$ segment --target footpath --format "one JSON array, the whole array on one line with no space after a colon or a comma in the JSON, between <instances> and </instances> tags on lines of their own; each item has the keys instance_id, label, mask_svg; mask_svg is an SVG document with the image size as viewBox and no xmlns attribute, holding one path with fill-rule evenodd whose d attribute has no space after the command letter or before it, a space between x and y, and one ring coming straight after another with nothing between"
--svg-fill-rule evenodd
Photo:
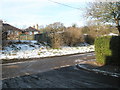
<instances>
[{"instance_id":1,"label":"footpath","mask_svg":"<svg viewBox=\"0 0 120 90\"><path fill-rule=\"evenodd\" d=\"M97 64L95 61L89 61L83 64L77 64L76 67L80 69L83 69L91 72L100 73L102 74L111 76L115 77L120 78L120 67L119 66L105 65L102 66L98 65Z\"/></svg>"}]
</instances>

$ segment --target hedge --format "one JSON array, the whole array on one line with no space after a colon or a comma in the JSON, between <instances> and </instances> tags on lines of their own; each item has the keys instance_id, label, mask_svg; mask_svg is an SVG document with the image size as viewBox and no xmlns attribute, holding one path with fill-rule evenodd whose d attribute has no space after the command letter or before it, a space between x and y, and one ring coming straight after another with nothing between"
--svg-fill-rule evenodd
<instances>
[{"instance_id":1,"label":"hedge","mask_svg":"<svg viewBox=\"0 0 120 90\"><path fill-rule=\"evenodd\" d=\"M118 65L120 65L120 36L102 36L104 37L99 37L95 39L95 47L96 59L98 63L103 64Z\"/></svg>"}]
</instances>

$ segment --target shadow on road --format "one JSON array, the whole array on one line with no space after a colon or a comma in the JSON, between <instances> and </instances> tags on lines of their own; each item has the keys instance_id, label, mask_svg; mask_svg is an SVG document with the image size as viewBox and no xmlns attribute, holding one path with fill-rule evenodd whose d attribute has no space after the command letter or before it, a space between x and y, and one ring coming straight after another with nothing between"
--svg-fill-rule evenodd
<instances>
[{"instance_id":1,"label":"shadow on road","mask_svg":"<svg viewBox=\"0 0 120 90\"><path fill-rule=\"evenodd\" d=\"M29 75L22 76L8 79L3 80L3 88L117 88L119 87L118 83L118 79L116 78L111 77L100 74L95 73L91 72L90 72L76 68L76 66L68 66L70 67L66 67L55 69L48 71L40 73Z\"/></svg>"}]
</instances>

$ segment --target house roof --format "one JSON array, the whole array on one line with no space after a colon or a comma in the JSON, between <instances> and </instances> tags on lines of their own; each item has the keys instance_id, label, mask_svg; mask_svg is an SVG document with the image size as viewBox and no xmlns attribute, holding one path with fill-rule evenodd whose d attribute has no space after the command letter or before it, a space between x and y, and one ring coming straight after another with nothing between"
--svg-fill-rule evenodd
<instances>
[{"instance_id":1,"label":"house roof","mask_svg":"<svg viewBox=\"0 0 120 90\"><path fill-rule=\"evenodd\" d=\"M9 24L3 23L3 30L5 31L9 30L18 31L22 31L22 30L15 27Z\"/></svg>"},{"instance_id":2,"label":"house roof","mask_svg":"<svg viewBox=\"0 0 120 90\"><path fill-rule=\"evenodd\" d=\"M39 30L32 27L28 27L28 28L23 31L25 31L29 32L30 31L34 31L41 32Z\"/></svg>"}]
</instances>

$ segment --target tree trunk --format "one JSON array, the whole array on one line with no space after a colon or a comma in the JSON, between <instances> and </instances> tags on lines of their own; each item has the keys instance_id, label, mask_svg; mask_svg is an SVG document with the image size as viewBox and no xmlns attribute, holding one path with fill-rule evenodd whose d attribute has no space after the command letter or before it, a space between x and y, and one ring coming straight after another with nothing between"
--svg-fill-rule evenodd
<instances>
[{"instance_id":1,"label":"tree trunk","mask_svg":"<svg viewBox=\"0 0 120 90\"><path fill-rule=\"evenodd\" d=\"M117 28L120 36L120 26L117 26Z\"/></svg>"},{"instance_id":2,"label":"tree trunk","mask_svg":"<svg viewBox=\"0 0 120 90\"><path fill-rule=\"evenodd\" d=\"M118 30L120 36L120 22L119 21L120 19L115 19L117 26L116 26Z\"/></svg>"}]
</instances>

